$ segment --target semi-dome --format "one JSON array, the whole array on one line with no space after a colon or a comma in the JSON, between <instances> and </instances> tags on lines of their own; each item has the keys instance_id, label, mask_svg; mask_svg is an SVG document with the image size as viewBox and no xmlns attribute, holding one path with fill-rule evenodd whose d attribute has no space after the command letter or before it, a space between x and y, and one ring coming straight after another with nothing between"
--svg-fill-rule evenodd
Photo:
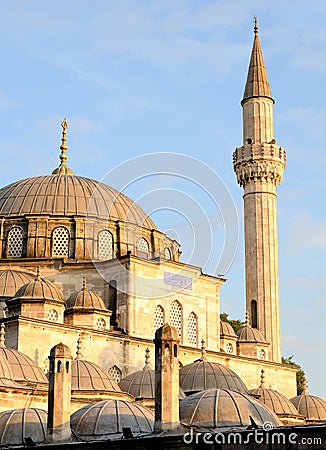
<instances>
[{"instance_id":1,"label":"semi-dome","mask_svg":"<svg viewBox=\"0 0 326 450\"><path fill-rule=\"evenodd\" d=\"M41 215L58 216L77 216L100 217L114 221L118 220L133 223L149 229L156 229L154 222L148 217L141 207L134 203L130 198L111 187L103 183L82 176L59 174L52 174L27 178L13 183L0 189L0 216L11 218L29 215L37 216Z\"/></svg>"},{"instance_id":2,"label":"semi-dome","mask_svg":"<svg viewBox=\"0 0 326 450\"><path fill-rule=\"evenodd\" d=\"M290 400L296 408L300 414L304 416L307 422L326 422L326 401L319 397L308 394L307 385L304 381L304 388L302 394L298 396L294 397Z\"/></svg>"},{"instance_id":3,"label":"semi-dome","mask_svg":"<svg viewBox=\"0 0 326 450\"><path fill-rule=\"evenodd\" d=\"M247 388L241 378L233 371L229 368L216 362L207 361L206 353L204 345L202 347L202 355L200 359L190 364L186 365L180 369L180 385L185 394L188 395L198 392L213 388L219 388L232 390L247 394L249 393Z\"/></svg>"},{"instance_id":4,"label":"semi-dome","mask_svg":"<svg viewBox=\"0 0 326 450\"><path fill-rule=\"evenodd\" d=\"M86 441L99 440L118 439L122 437L123 433L123 428L129 428L135 437L152 433L154 428L154 415L150 410L143 406L122 400L110 400L95 403L88 405L72 414L71 419L71 428L73 432L78 438Z\"/></svg>"},{"instance_id":5,"label":"semi-dome","mask_svg":"<svg viewBox=\"0 0 326 450\"><path fill-rule=\"evenodd\" d=\"M83 279L83 286L81 290L71 294L66 303L68 309L72 308L81 309L91 309L102 310L107 311L107 309L102 298L97 294L87 289L86 284L86 276Z\"/></svg>"},{"instance_id":6,"label":"semi-dome","mask_svg":"<svg viewBox=\"0 0 326 450\"><path fill-rule=\"evenodd\" d=\"M246 426L252 424L251 417L257 425L260 426L267 422L274 426L278 426L280 423L277 417L264 405L248 395L224 389L210 389L205 391L194 394L186 398L180 402L180 419L182 423L191 426L201 427L213 429L222 427L239 426Z\"/></svg>"},{"instance_id":7,"label":"semi-dome","mask_svg":"<svg viewBox=\"0 0 326 450\"><path fill-rule=\"evenodd\" d=\"M264 371L262 368L261 375L261 383L259 387L254 389L250 389L250 393L256 395L254 396L259 396L259 401L265 405L272 411L281 419L283 419L282 422L287 422L291 419L302 422L303 418L302 416L300 417L298 410L294 406L284 395L279 392L265 387L264 375Z\"/></svg>"},{"instance_id":8,"label":"semi-dome","mask_svg":"<svg viewBox=\"0 0 326 450\"><path fill-rule=\"evenodd\" d=\"M14 297L19 288L26 284L35 279L35 275L27 272L14 270L0 270L0 297Z\"/></svg>"},{"instance_id":9,"label":"semi-dome","mask_svg":"<svg viewBox=\"0 0 326 450\"><path fill-rule=\"evenodd\" d=\"M35 444L40 444L46 441L47 417L47 412L37 408L23 408L21 409L17 409L0 412L0 448L15 446L26 446L25 438L31 438Z\"/></svg>"}]
</instances>

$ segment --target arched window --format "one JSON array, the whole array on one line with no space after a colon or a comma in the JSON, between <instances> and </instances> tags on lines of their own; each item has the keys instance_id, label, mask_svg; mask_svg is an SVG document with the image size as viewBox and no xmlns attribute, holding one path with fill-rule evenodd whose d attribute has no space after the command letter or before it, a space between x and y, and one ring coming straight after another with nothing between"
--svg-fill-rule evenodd
<instances>
[{"instance_id":1,"label":"arched window","mask_svg":"<svg viewBox=\"0 0 326 450\"><path fill-rule=\"evenodd\" d=\"M181 305L178 301L174 301L171 306L170 314L170 318L171 326L175 327L177 329L180 340L182 336L182 309Z\"/></svg>"},{"instance_id":2,"label":"arched window","mask_svg":"<svg viewBox=\"0 0 326 450\"><path fill-rule=\"evenodd\" d=\"M105 330L106 328L106 323L104 319L102 318L98 318L96 322L97 329L101 330Z\"/></svg>"},{"instance_id":3,"label":"arched window","mask_svg":"<svg viewBox=\"0 0 326 450\"><path fill-rule=\"evenodd\" d=\"M266 359L266 352L262 349L260 349L258 354L258 358L264 360Z\"/></svg>"},{"instance_id":4,"label":"arched window","mask_svg":"<svg viewBox=\"0 0 326 450\"><path fill-rule=\"evenodd\" d=\"M113 249L113 236L111 232L107 230L104 230L99 233L98 238L98 258L102 260L111 259L112 259L114 254Z\"/></svg>"},{"instance_id":5,"label":"arched window","mask_svg":"<svg viewBox=\"0 0 326 450\"><path fill-rule=\"evenodd\" d=\"M114 327L118 326L117 317L117 284L116 280L110 280L109 283L109 297L108 308L112 313L110 319L110 324Z\"/></svg>"},{"instance_id":6,"label":"arched window","mask_svg":"<svg viewBox=\"0 0 326 450\"><path fill-rule=\"evenodd\" d=\"M48 320L52 322L57 322L58 320L58 314L56 310L52 309L48 312Z\"/></svg>"},{"instance_id":7,"label":"arched window","mask_svg":"<svg viewBox=\"0 0 326 450\"><path fill-rule=\"evenodd\" d=\"M188 319L188 341L190 344L197 345L197 317L195 313L193 312L191 312Z\"/></svg>"},{"instance_id":8,"label":"arched window","mask_svg":"<svg viewBox=\"0 0 326 450\"><path fill-rule=\"evenodd\" d=\"M154 315L154 331L155 331L159 328L164 325L164 310L162 306L158 305L155 310Z\"/></svg>"},{"instance_id":9,"label":"arched window","mask_svg":"<svg viewBox=\"0 0 326 450\"><path fill-rule=\"evenodd\" d=\"M67 228L62 226L61 226L54 229L52 235L52 256L64 257L68 257L69 255L69 232Z\"/></svg>"},{"instance_id":10,"label":"arched window","mask_svg":"<svg viewBox=\"0 0 326 450\"><path fill-rule=\"evenodd\" d=\"M172 259L171 258L171 253L170 249L166 247L165 249L164 247L164 258L168 260Z\"/></svg>"},{"instance_id":11,"label":"arched window","mask_svg":"<svg viewBox=\"0 0 326 450\"><path fill-rule=\"evenodd\" d=\"M23 229L20 227L14 227L9 231L7 241L7 256L9 257L13 257L17 258L22 257L23 251Z\"/></svg>"},{"instance_id":12,"label":"arched window","mask_svg":"<svg viewBox=\"0 0 326 450\"><path fill-rule=\"evenodd\" d=\"M142 237L138 240L137 245L137 249L141 251L148 252L149 252L149 245L146 239Z\"/></svg>"},{"instance_id":13,"label":"arched window","mask_svg":"<svg viewBox=\"0 0 326 450\"><path fill-rule=\"evenodd\" d=\"M122 377L122 373L120 369L115 365L111 367L110 367L108 371L108 373L112 379L118 383L121 381Z\"/></svg>"},{"instance_id":14,"label":"arched window","mask_svg":"<svg viewBox=\"0 0 326 450\"><path fill-rule=\"evenodd\" d=\"M258 328L257 310L257 302L256 300L252 300L251 303L251 326L254 328Z\"/></svg>"},{"instance_id":15,"label":"arched window","mask_svg":"<svg viewBox=\"0 0 326 450\"><path fill-rule=\"evenodd\" d=\"M231 343L228 343L226 346L226 353L231 354L233 353L233 347Z\"/></svg>"}]
</instances>

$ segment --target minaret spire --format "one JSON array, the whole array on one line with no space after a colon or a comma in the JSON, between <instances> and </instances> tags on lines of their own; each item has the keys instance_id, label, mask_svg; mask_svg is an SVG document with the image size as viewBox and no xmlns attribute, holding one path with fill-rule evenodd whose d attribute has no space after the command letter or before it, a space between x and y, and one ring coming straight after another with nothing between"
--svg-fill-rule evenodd
<instances>
[{"instance_id":1,"label":"minaret spire","mask_svg":"<svg viewBox=\"0 0 326 450\"><path fill-rule=\"evenodd\" d=\"M254 40L243 98L241 102L243 110L243 145L235 150L233 154L233 163L238 183L244 188L244 216L246 287L246 309L252 317L251 326L258 329L270 344L270 357L272 361L281 362L279 285L278 262L277 201L276 187L281 181L286 162L286 153L284 149L276 144L274 136L273 113L274 101L272 97L258 34L258 20L254 17Z\"/></svg>"},{"instance_id":2,"label":"minaret spire","mask_svg":"<svg viewBox=\"0 0 326 450\"><path fill-rule=\"evenodd\" d=\"M70 170L66 164L67 158L66 152L68 148L66 144L67 139L66 138L66 131L69 126L67 121L65 117L61 124L62 130L62 142L60 148L61 152L60 157L61 162L58 168L57 168L51 173L53 174L74 175L73 171Z\"/></svg>"}]
</instances>

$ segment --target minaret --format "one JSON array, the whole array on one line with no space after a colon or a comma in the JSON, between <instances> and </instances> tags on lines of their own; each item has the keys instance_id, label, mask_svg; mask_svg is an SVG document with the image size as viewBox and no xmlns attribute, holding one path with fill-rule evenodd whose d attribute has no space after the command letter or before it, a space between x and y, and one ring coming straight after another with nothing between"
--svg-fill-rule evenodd
<instances>
[{"instance_id":1,"label":"minaret","mask_svg":"<svg viewBox=\"0 0 326 450\"><path fill-rule=\"evenodd\" d=\"M243 146L236 149L233 155L233 163L238 182L244 189L244 224L245 246L246 290L246 310L250 311L251 321L251 327L258 328L270 345L270 360L281 363L279 282L278 265L277 201L276 187L281 181L286 162L286 151L277 144L274 137L273 120L273 100L267 76L258 34L258 25L255 17L254 40L247 79L243 98L241 102L243 110Z\"/></svg>"}]
</instances>

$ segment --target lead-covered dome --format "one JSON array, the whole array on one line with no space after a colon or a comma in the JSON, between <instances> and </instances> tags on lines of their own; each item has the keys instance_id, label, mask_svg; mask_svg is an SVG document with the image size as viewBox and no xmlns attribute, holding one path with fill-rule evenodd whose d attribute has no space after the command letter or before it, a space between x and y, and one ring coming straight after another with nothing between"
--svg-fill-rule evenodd
<instances>
[{"instance_id":1,"label":"lead-covered dome","mask_svg":"<svg viewBox=\"0 0 326 450\"><path fill-rule=\"evenodd\" d=\"M0 216L11 218L29 215L36 216L40 215L59 216L77 216L100 217L114 221L118 220L133 223L149 229L156 229L155 224L137 204L124 194L105 184L88 178L74 175L63 175L54 174L50 175L36 176L17 181L0 189Z\"/></svg>"},{"instance_id":2,"label":"lead-covered dome","mask_svg":"<svg viewBox=\"0 0 326 450\"><path fill-rule=\"evenodd\" d=\"M207 359L204 344L202 347L202 358L190 364L186 365L180 369L180 385L185 394L187 395L213 388L221 388L248 394L248 390L241 378L233 371L229 368L216 362L207 361Z\"/></svg>"},{"instance_id":3,"label":"lead-covered dome","mask_svg":"<svg viewBox=\"0 0 326 450\"><path fill-rule=\"evenodd\" d=\"M0 447L24 446L26 445L25 438L31 438L36 445L45 442L47 425L47 412L37 408L23 408L21 409L17 409L0 412Z\"/></svg>"},{"instance_id":4,"label":"lead-covered dome","mask_svg":"<svg viewBox=\"0 0 326 450\"><path fill-rule=\"evenodd\" d=\"M45 375L39 366L29 357L16 349L12 349L4 347L0 347L0 353L7 361L11 369L13 380L16 382L21 382L26 383L30 382L35 383L47 384L47 379Z\"/></svg>"},{"instance_id":5,"label":"lead-covered dome","mask_svg":"<svg viewBox=\"0 0 326 450\"><path fill-rule=\"evenodd\" d=\"M180 419L182 423L191 426L201 427L213 429L222 427L239 426L246 426L252 424L251 417L257 425L260 426L267 422L274 426L278 426L280 423L276 416L267 407L251 397L241 393L222 389L209 389L209 390L191 395L180 402Z\"/></svg>"},{"instance_id":6,"label":"lead-covered dome","mask_svg":"<svg viewBox=\"0 0 326 450\"><path fill-rule=\"evenodd\" d=\"M148 409L140 405L122 400L109 400L95 403L88 405L72 414L71 419L71 428L76 437L86 441L99 440L118 439L122 437L123 433L123 428L129 428L135 437L152 433L154 428L154 414Z\"/></svg>"},{"instance_id":7,"label":"lead-covered dome","mask_svg":"<svg viewBox=\"0 0 326 450\"><path fill-rule=\"evenodd\" d=\"M27 272L14 270L0 270L0 297L14 297L19 288L26 284L35 279L35 275Z\"/></svg>"},{"instance_id":8,"label":"lead-covered dome","mask_svg":"<svg viewBox=\"0 0 326 450\"><path fill-rule=\"evenodd\" d=\"M303 388L303 391L301 395L294 397L290 400L296 408L300 414L304 416L307 422L326 422L326 401L319 397L309 394L307 388L307 384L305 380Z\"/></svg>"},{"instance_id":9,"label":"lead-covered dome","mask_svg":"<svg viewBox=\"0 0 326 450\"><path fill-rule=\"evenodd\" d=\"M40 278L39 274L38 272L35 278L34 276L34 280L22 286L17 292L15 296L16 299L22 299L31 301L36 300L46 300L64 303L63 296L61 292L53 283L48 280Z\"/></svg>"},{"instance_id":10,"label":"lead-covered dome","mask_svg":"<svg viewBox=\"0 0 326 450\"><path fill-rule=\"evenodd\" d=\"M78 355L78 357L72 361L71 370L71 389L79 391L106 391L121 392L121 390L117 383L113 380L107 372L95 363L81 359Z\"/></svg>"}]
</instances>

